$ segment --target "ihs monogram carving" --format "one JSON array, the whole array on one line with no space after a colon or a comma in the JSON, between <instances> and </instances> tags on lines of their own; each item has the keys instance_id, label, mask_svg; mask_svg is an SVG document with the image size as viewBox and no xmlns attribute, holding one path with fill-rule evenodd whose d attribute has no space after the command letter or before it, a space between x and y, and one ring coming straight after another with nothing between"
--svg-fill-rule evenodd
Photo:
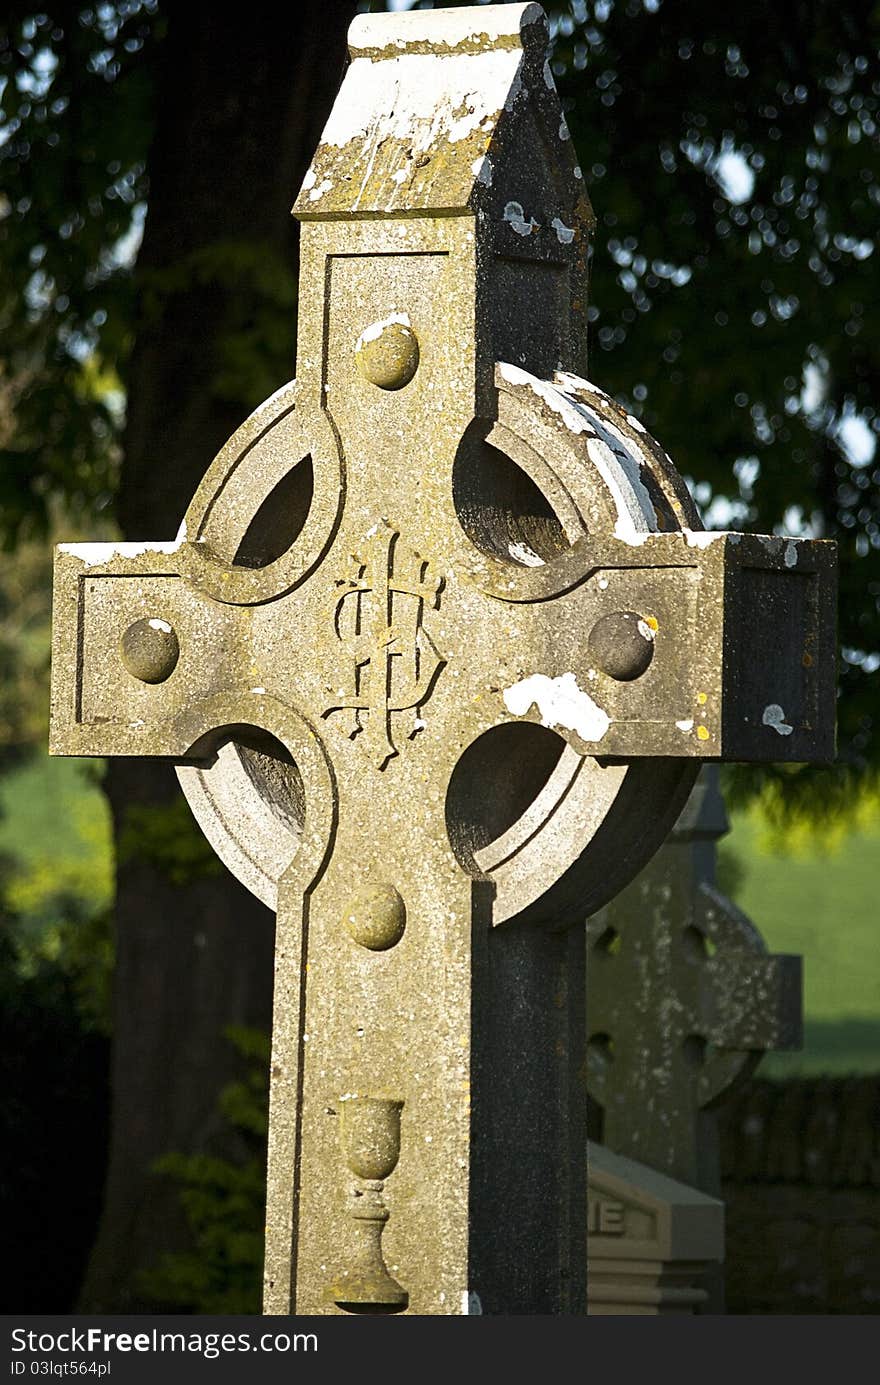
<instances>
[{"instance_id":1,"label":"ihs monogram carving","mask_svg":"<svg viewBox=\"0 0 880 1385\"><path fill-rule=\"evenodd\" d=\"M325 718L340 711L350 713L350 738L360 737L364 750L381 770L422 727L420 710L429 697L446 662L425 626L425 607L439 611L444 581L421 554L402 543L400 533L382 519L367 533L361 552L352 556L352 574L336 580L340 593L334 607L334 628L345 654L340 663L343 681L333 687L337 699L322 713ZM394 722L393 715L412 710L414 718L403 728Z\"/></svg>"}]
</instances>

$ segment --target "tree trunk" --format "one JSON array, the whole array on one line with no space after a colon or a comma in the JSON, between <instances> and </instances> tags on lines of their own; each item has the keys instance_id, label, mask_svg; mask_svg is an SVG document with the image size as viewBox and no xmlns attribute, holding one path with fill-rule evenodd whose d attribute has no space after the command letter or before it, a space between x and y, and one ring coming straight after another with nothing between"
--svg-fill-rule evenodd
<instances>
[{"instance_id":1,"label":"tree trunk","mask_svg":"<svg viewBox=\"0 0 880 1385\"><path fill-rule=\"evenodd\" d=\"M346 29L355 11L354 0L299 0L296 4L254 0L244 12L201 1L168 7L167 34L159 46L149 209L136 275L138 298L137 333L130 365L119 517L125 538L173 538L191 495L214 454L255 404L293 374L295 309L290 287L295 267L296 229L288 213L343 75ZM188 1239L176 1187L150 1170L164 1151L200 1152L222 1141L216 1098L241 1061L223 1037L229 1024L270 1027L273 929L272 915L226 873L176 883L155 859L136 851L120 861L117 883L111 1146L102 1220L78 1309L84 1312L149 1311L152 1305L140 1286L140 1274ZM111 763L107 784L117 831L133 825L132 807L165 810L180 790L168 764L121 760Z\"/></svg>"}]
</instances>

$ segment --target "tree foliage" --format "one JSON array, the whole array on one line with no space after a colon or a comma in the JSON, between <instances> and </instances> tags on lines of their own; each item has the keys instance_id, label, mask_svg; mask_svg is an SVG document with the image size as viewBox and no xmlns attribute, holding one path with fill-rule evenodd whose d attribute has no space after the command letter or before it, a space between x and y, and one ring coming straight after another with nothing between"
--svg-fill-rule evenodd
<instances>
[{"instance_id":1,"label":"tree foliage","mask_svg":"<svg viewBox=\"0 0 880 1385\"><path fill-rule=\"evenodd\" d=\"M174 1181L192 1234L192 1248L162 1257L160 1264L142 1273L143 1290L153 1302L199 1313L259 1313L266 1199L265 1180L266 1162L269 1036L246 1027L230 1027L225 1036L247 1064L244 1075L221 1090L218 1106L221 1118L236 1137L235 1158L213 1154L184 1155L173 1151L158 1161L154 1171Z\"/></svg>"},{"instance_id":2,"label":"tree foliage","mask_svg":"<svg viewBox=\"0 0 880 1385\"><path fill-rule=\"evenodd\" d=\"M43 12L32 4L10 3L0 24L0 225L0 340L0 508L4 540L11 542L25 526L47 529L52 498L62 494L69 508L93 509L108 506L116 485L121 382L133 331L129 263L147 190L145 164L151 126L151 57L163 30L154 0L87 6L62 0Z\"/></svg>"}]
</instances>

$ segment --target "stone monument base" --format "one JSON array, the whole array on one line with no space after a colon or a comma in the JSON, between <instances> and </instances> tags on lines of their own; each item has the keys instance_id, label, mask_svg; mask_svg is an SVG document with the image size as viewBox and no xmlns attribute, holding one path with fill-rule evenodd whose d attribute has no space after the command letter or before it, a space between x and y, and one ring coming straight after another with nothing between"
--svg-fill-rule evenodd
<instances>
[{"instance_id":1,"label":"stone monument base","mask_svg":"<svg viewBox=\"0 0 880 1385\"><path fill-rule=\"evenodd\" d=\"M648 1315L698 1312L710 1296L704 1279L724 1258L724 1203L592 1142L588 1146L588 1315Z\"/></svg>"}]
</instances>

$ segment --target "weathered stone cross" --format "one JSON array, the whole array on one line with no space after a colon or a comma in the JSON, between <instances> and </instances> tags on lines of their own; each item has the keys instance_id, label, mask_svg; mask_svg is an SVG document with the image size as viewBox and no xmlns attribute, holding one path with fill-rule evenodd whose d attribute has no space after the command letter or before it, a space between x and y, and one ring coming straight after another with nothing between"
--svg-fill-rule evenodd
<instances>
[{"instance_id":1,"label":"weathered stone cross","mask_svg":"<svg viewBox=\"0 0 880 1385\"><path fill-rule=\"evenodd\" d=\"M548 30L539 5L358 17L350 32L352 63L294 210L303 223L297 377L248 419L210 467L173 544L62 545L57 556L52 739L55 754L171 756L196 817L231 870L278 913L269 1149L265 1309L269 1312L574 1313L585 1312L584 937L572 924L620 889L659 844L682 804L701 757L810 760L832 754L832 546L702 531L681 479L639 423L571 370L584 361L587 257L592 215L545 56Z\"/></svg>"}]
</instances>

